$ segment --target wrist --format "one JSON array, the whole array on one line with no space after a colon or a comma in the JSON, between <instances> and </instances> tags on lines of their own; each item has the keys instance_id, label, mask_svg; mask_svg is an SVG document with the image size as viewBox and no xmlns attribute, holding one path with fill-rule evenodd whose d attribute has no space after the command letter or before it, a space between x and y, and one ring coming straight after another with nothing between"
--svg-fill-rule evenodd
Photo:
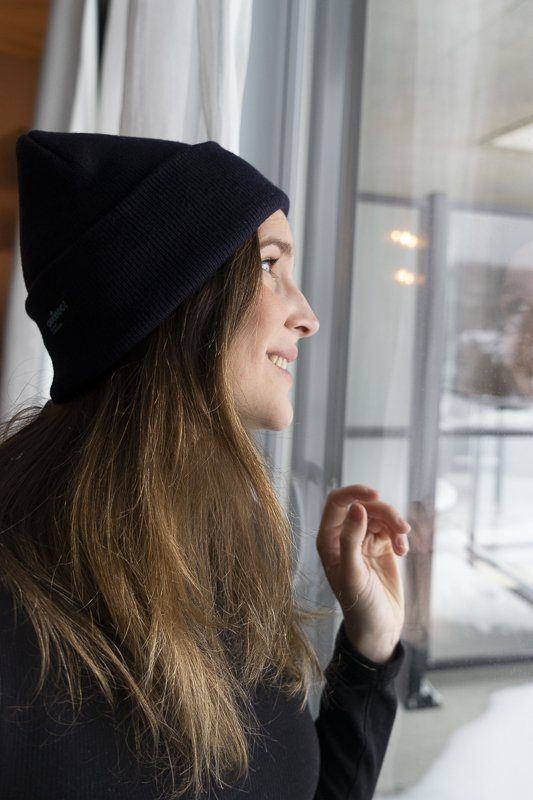
<instances>
[{"instance_id":1,"label":"wrist","mask_svg":"<svg viewBox=\"0 0 533 800\"><path fill-rule=\"evenodd\" d=\"M370 661L380 664L388 662L392 656L400 639L399 633L385 633L381 632L375 635L364 633L352 629L345 623L345 631L348 638L355 650Z\"/></svg>"}]
</instances>

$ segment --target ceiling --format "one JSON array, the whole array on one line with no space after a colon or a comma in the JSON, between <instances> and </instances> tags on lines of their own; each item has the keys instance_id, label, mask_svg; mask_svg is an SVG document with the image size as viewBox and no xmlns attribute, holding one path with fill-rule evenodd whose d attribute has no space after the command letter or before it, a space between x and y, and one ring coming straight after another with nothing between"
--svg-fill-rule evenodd
<instances>
[{"instance_id":1,"label":"ceiling","mask_svg":"<svg viewBox=\"0 0 533 800\"><path fill-rule=\"evenodd\" d=\"M368 0L361 144L360 189L369 193L418 198L432 192L445 192L453 202L526 211L533 210L533 153L498 149L487 141L495 134L533 117L533 1L527 0Z\"/></svg>"}]
</instances>

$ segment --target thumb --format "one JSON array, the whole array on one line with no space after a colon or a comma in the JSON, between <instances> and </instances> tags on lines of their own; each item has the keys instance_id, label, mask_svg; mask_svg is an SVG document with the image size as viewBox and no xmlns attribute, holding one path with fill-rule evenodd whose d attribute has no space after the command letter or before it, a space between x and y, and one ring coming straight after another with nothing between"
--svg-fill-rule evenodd
<instances>
[{"instance_id":1,"label":"thumb","mask_svg":"<svg viewBox=\"0 0 533 800\"><path fill-rule=\"evenodd\" d=\"M355 565L362 560L362 545L366 534L367 526L367 513L365 507L355 501L350 507L346 516L340 536L340 545L341 561L346 565Z\"/></svg>"}]
</instances>

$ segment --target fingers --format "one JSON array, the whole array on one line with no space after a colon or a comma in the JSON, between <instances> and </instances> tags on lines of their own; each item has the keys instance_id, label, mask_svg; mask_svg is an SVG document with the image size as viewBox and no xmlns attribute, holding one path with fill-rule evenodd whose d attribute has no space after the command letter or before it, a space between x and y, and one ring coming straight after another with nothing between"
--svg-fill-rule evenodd
<instances>
[{"instance_id":1,"label":"fingers","mask_svg":"<svg viewBox=\"0 0 533 800\"><path fill-rule=\"evenodd\" d=\"M328 512L328 524L337 524L343 520L346 515L347 508L356 501L363 504L371 521L382 520L393 530L398 533L407 533L410 529L409 525L392 505L379 500L379 492L367 486L360 484L354 484L329 491L326 506Z\"/></svg>"},{"instance_id":2,"label":"fingers","mask_svg":"<svg viewBox=\"0 0 533 800\"><path fill-rule=\"evenodd\" d=\"M367 486L360 484L354 484L331 490L328 494L322 515L321 526L332 527L342 525L346 517L348 507L356 501L360 502L369 503L377 500L379 496L379 492Z\"/></svg>"},{"instance_id":3,"label":"fingers","mask_svg":"<svg viewBox=\"0 0 533 800\"><path fill-rule=\"evenodd\" d=\"M392 541L393 548L396 554L400 556L406 555L409 550L409 545L408 538L406 534L398 534Z\"/></svg>"},{"instance_id":4,"label":"fingers","mask_svg":"<svg viewBox=\"0 0 533 800\"><path fill-rule=\"evenodd\" d=\"M411 529L409 523L399 515L398 511L391 505L379 500L379 493L370 487L360 484L354 484L329 491L323 512L317 545L322 543L322 538L331 545L331 536L338 535L348 517L353 522L359 522L359 513L356 508L360 505L364 509L365 527L362 537L363 540L367 531L378 536L389 538L394 552L400 556L405 555L410 550L407 535Z\"/></svg>"},{"instance_id":5,"label":"fingers","mask_svg":"<svg viewBox=\"0 0 533 800\"><path fill-rule=\"evenodd\" d=\"M355 502L349 509L346 518L346 523L343 529L345 538L361 546L365 538L368 530L372 532L366 509L363 504ZM384 524L380 526L379 533L390 539L393 549L396 554L401 556L406 554L409 549L408 538L406 533L394 534ZM341 552L343 535L341 533Z\"/></svg>"},{"instance_id":6,"label":"fingers","mask_svg":"<svg viewBox=\"0 0 533 800\"><path fill-rule=\"evenodd\" d=\"M398 533L395 531L390 529L387 524L375 521L373 522L369 521L368 526L368 531L373 534L381 538L386 538L390 539L393 550L398 556L406 555L409 550L408 533Z\"/></svg>"},{"instance_id":7,"label":"fingers","mask_svg":"<svg viewBox=\"0 0 533 800\"><path fill-rule=\"evenodd\" d=\"M402 535L406 535L410 533L411 527L407 522L397 523L391 521L386 518L381 519L371 516L369 511L367 508L368 520L369 518L368 528L370 532L379 534L380 533L387 532L394 536Z\"/></svg>"},{"instance_id":8,"label":"fingers","mask_svg":"<svg viewBox=\"0 0 533 800\"><path fill-rule=\"evenodd\" d=\"M368 525L368 531L378 536L389 538L394 551L396 554L401 556L406 555L409 550L408 536L407 532L399 533L395 530L390 528L388 524L384 521L378 520L369 520Z\"/></svg>"},{"instance_id":9,"label":"fingers","mask_svg":"<svg viewBox=\"0 0 533 800\"><path fill-rule=\"evenodd\" d=\"M372 488L362 484L351 484L330 491L328 497L334 503L344 508L352 503L356 500L361 501L371 501L376 500L379 496L379 492Z\"/></svg>"},{"instance_id":10,"label":"fingers","mask_svg":"<svg viewBox=\"0 0 533 800\"><path fill-rule=\"evenodd\" d=\"M361 501L365 505L369 518L369 529L372 530L371 524L377 529L372 532L378 532L378 526L385 524L393 533L407 533L411 530L411 526L407 522L392 505L379 501L368 501L370 502Z\"/></svg>"}]
</instances>

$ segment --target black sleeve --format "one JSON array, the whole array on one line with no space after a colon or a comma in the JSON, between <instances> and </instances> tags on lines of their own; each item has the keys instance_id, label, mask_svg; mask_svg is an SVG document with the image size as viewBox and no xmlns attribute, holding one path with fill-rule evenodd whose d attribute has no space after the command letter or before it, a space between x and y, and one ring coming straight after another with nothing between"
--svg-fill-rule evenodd
<instances>
[{"instance_id":1,"label":"black sleeve","mask_svg":"<svg viewBox=\"0 0 533 800\"><path fill-rule=\"evenodd\" d=\"M333 656L325 672L326 683L321 696L319 715L315 722L320 748L320 771L315 800L370 800L373 796L396 713L397 699L393 681L399 672L405 654L402 642L398 643L390 660L384 664L378 664L366 658L353 647L346 634L342 623L337 634Z\"/></svg>"}]
</instances>

